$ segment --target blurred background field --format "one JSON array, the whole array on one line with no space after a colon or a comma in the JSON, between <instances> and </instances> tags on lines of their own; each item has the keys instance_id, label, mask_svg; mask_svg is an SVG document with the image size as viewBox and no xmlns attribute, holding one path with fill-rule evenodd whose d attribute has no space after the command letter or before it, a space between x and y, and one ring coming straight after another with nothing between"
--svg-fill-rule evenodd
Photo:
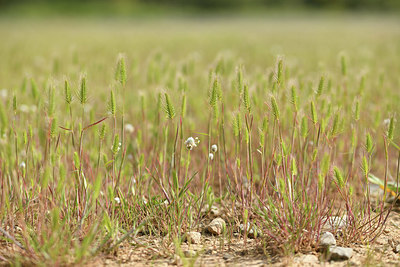
<instances>
[{"instance_id":1,"label":"blurred background field","mask_svg":"<svg viewBox=\"0 0 400 267\"><path fill-rule=\"evenodd\" d=\"M385 210L381 206L379 222L371 221L368 182L368 171L393 183L398 176L397 159L399 130L397 117L400 111L400 2L395 0L367 1L290 0L142 1L0 1L0 167L3 180L0 210L1 226L15 236L29 250L6 252L12 242L8 236L2 239L0 255L11 262L79 263L101 253L105 255L117 247L130 229L139 229L143 235L168 236L170 244L191 229L200 229L210 218L202 215L203 204L234 206L226 221L231 230L250 218L256 226L282 234L276 240L289 251L296 252L316 242L310 233L317 233L326 215L345 214L356 217L340 242L350 246L352 241L371 237L370 230L380 228ZM202 144L189 153L184 142L189 136L200 137ZM175 106L175 116L166 117L168 100ZM212 162L209 156L211 143L219 144ZM97 126L82 130L85 126L108 117ZM293 218L291 230L287 230L286 216ZM267 201L271 212L260 215ZM183 191L193 173L189 191ZM168 194L163 193L159 183L164 183ZM385 203L380 197L375 203Z\"/></svg>"},{"instance_id":2,"label":"blurred background field","mask_svg":"<svg viewBox=\"0 0 400 267\"><path fill-rule=\"evenodd\" d=\"M360 12L398 12L400 8L400 3L395 0L86 0L82 1L76 0L69 1L65 0L0 0L0 7L1 13L25 15L54 15L58 14L75 15L119 15L126 16L135 15L160 14L167 13L193 15L194 13L227 12L242 12L259 13L271 10L329 10L341 12L347 10Z\"/></svg>"}]
</instances>

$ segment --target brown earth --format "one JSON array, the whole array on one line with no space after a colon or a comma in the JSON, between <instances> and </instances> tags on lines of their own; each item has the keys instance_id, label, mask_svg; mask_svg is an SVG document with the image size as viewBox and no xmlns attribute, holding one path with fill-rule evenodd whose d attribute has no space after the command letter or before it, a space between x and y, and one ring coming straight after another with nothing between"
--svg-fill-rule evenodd
<instances>
[{"instance_id":1,"label":"brown earth","mask_svg":"<svg viewBox=\"0 0 400 267\"><path fill-rule=\"evenodd\" d=\"M293 257L283 256L268 257L266 253L263 252L261 239L247 239L246 246L242 238L236 237L229 241L219 237L202 235L201 244L187 244L186 242L181 245L181 252L176 252L174 244L169 244L164 240L160 238L151 238L144 236L138 237L121 245L117 252L110 256L104 257L100 256L96 259L86 265L89 266L177 266L185 265L192 266L369 266L400 266L400 252L395 252L396 245L400 245L400 214L397 212L392 212L389 218L385 229L375 242L370 245L359 245L355 244L349 247L353 248L353 255L351 259L345 261L335 262L330 262L324 261L322 253L318 252L314 252L307 254L298 254Z\"/></svg>"}]
</instances>

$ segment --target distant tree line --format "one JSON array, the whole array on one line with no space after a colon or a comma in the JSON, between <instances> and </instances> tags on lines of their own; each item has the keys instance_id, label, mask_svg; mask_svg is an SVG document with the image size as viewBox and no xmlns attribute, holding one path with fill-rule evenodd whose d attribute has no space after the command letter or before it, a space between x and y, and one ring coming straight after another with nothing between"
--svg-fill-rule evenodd
<instances>
[{"instance_id":1,"label":"distant tree line","mask_svg":"<svg viewBox=\"0 0 400 267\"><path fill-rule=\"evenodd\" d=\"M77 5L83 3L88 4L92 4L100 3L109 5L118 4L134 5L139 4L143 5L150 4L160 4L169 6L184 7L192 7L204 9L231 9L245 7L279 7L289 7L297 8L301 7L308 8L322 8L327 9L332 8L336 9L369 10L391 10L396 9L400 10L400 0L0 0L0 7L11 7L15 5L27 3L31 5L35 3L46 4L50 5L60 3L64 4Z\"/></svg>"},{"instance_id":2,"label":"distant tree line","mask_svg":"<svg viewBox=\"0 0 400 267\"><path fill-rule=\"evenodd\" d=\"M378 9L382 10L396 8L400 9L400 0L139 0L140 2L147 3L156 3L191 6L203 8L232 8L246 6L252 6L257 7L261 6L268 7L280 7L284 6L287 7L294 6L292 7L321 8L330 8L353 9Z\"/></svg>"}]
</instances>

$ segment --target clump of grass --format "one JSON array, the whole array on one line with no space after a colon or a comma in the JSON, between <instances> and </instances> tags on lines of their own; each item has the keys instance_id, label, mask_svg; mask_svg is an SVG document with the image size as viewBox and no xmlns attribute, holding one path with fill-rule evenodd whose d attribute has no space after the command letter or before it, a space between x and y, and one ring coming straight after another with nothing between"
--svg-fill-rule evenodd
<instances>
[{"instance_id":1,"label":"clump of grass","mask_svg":"<svg viewBox=\"0 0 400 267\"><path fill-rule=\"evenodd\" d=\"M31 78L31 92L26 92L27 82L24 76L22 89L0 100L0 175L2 179L0 195L0 229L5 243L15 245L20 249L7 258L11 262L58 264L80 264L100 253L115 253L121 243L140 234L165 237L178 250L184 234L191 230L201 231L200 225L209 222L202 209L208 204L209 208L216 202L232 210L225 234L233 238L233 223L256 225L263 234L263 242L277 251L290 254L315 248L322 229L331 216L348 216L348 227L342 231L341 243L374 241L381 232L391 208L384 205L389 193L398 198L398 187L394 189L389 170L397 167L397 184L399 163L392 163L393 154L399 150L394 116L390 117L383 135L383 147L378 141L380 120L384 113L371 118L367 103L375 96L371 86L362 78L360 83L350 76L357 70L347 64L347 58L341 57L341 70L329 70L326 75L306 75L297 67L281 59L265 73L231 55L220 54L211 67L200 60L194 64L192 56L179 63L173 55L157 52L146 61L129 61L127 56L119 55L112 80L106 82L104 72L113 72L111 68L87 67L91 78L94 70L103 70L102 76L88 80L92 86L90 102L87 77L76 70L61 80L59 74L69 63L60 60L53 78L48 81L45 72ZM382 185L383 197L377 200L370 195L369 183L374 178ZM36 106L37 113L22 112L25 106ZM127 70L126 61L139 64ZM248 230L245 226L243 236L246 245ZM60 87L64 90L64 98L58 97ZM75 98L73 93L75 81L78 85ZM146 76L139 72L142 67L147 70ZM137 93L137 88L144 88L146 93ZM155 90L159 86L166 89L162 92ZM377 95L377 100L385 101L384 97Z\"/></svg>"}]
</instances>

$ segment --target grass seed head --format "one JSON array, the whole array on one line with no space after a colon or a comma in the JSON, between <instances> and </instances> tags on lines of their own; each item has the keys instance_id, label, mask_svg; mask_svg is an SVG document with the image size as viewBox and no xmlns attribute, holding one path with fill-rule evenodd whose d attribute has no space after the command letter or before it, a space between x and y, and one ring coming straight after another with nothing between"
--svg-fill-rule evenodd
<instances>
[{"instance_id":1,"label":"grass seed head","mask_svg":"<svg viewBox=\"0 0 400 267\"><path fill-rule=\"evenodd\" d=\"M271 96L271 105L273 114L276 120L279 121L280 113L278 105L276 100L274 96Z\"/></svg>"},{"instance_id":2,"label":"grass seed head","mask_svg":"<svg viewBox=\"0 0 400 267\"><path fill-rule=\"evenodd\" d=\"M80 103L83 105L85 105L87 102L88 98L87 94L86 75L82 75L81 77L80 86L79 95L78 95Z\"/></svg>"},{"instance_id":3,"label":"grass seed head","mask_svg":"<svg viewBox=\"0 0 400 267\"><path fill-rule=\"evenodd\" d=\"M169 96L166 92L164 95L164 110L166 114L168 119L172 120L175 116L175 110L174 106L173 106Z\"/></svg>"}]
</instances>

